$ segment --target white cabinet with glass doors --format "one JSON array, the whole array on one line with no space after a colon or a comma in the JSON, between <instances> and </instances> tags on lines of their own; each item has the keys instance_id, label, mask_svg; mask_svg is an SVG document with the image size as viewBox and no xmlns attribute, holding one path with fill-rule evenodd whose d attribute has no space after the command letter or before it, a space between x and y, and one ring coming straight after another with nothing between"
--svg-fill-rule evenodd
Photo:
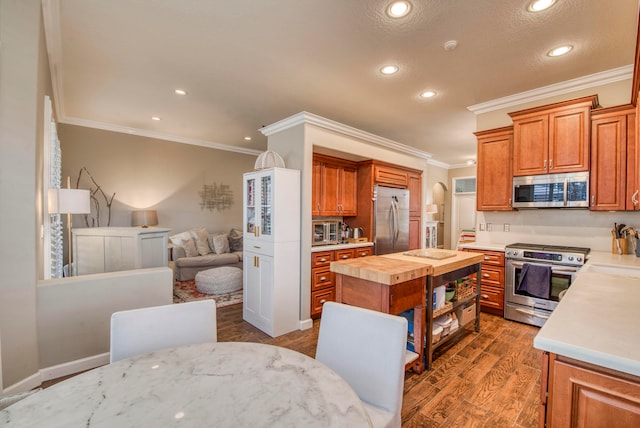
<instances>
[{"instance_id":1,"label":"white cabinet with glass doors","mask_svg":"<svg viewBox=\"0 0 640 428\"><path fill-rule=\"evenodd\" d=\"M282 168L270 168L244 174L243 199L244 248L243 261L244 274L243 319L273 337L298 329L300 296L300 171Z\"/></svg>"}]
</instances>

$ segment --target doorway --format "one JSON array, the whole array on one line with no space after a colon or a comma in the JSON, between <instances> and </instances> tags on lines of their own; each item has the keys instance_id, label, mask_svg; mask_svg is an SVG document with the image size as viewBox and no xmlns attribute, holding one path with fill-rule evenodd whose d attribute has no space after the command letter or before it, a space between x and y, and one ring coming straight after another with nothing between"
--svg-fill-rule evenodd
<instances>
[{"instance_id":1,"label":"doorway","mask_svg":"<svg viewBox=\"0 0 640 428\"><path fill-rule=\"evenodd\" d=\"M432 191L433 202L437 207L437 212L430 215L433 217L427 219L430 220L437 221L437 248L444 248L445 213L445 201L446 193L448 190L446 185L440 181L434 184Z\"/></svg>"},{"instance_id":2,"label":"doorway","mask_svg":"<svg viewBox=\"0 0 640 428\"><path fill-rule=\"evenodd\" d=\"M476 177L456 177L452 179L452 186L453 190L452 194L451 237L451 249L456 248L462 231L471 231L475 232L476 210Z\"/></svg>"}]
</instances>

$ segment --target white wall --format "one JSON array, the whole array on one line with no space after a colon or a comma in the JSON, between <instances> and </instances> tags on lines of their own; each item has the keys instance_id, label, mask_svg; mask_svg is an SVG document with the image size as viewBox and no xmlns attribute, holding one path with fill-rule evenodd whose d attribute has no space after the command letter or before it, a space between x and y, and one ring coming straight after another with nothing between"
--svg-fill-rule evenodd
<instances>
[{"instance_id":1,"label":"white wall","mask_svg":"<svg viewBox=\"0 0 640 428\"><path fill-rule=\"evenodd\" d=\"M0 135L2 154L0 162L0 231L4 244L0 248L0 314L2 377L1 391L35 374L38 369L38 352L36 330L36 284L39 266L38 253L41 242L37 232L39 206L37 162L42 140L43 107L46 84L42 80L44 41L42 36L41 9L40 0L1 0L0 5L0 40L1 44L0 67ZM26 389L32 385L22 385Z\"/></svg>"},{"instance_id":2,"label":"white wall","mask_svg":"<svg viewBox=\"0 0 640 428\"><path fill-rule=\"evenodd\" d=\"M143 307L173 304L173 271L167 267L154 268L105 273L39 281L37 289L38 319L38 337L40 352L40 367L43 372L43 380L55 378L108 363L108 354L110 346L110 317L113 312Z\"/></svg>"}]
</instances>

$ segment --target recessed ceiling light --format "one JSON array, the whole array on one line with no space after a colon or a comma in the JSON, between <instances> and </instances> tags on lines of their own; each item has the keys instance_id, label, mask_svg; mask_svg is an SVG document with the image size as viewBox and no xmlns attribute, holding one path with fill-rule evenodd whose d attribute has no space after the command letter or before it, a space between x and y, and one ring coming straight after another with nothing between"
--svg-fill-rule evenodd
<instances>
[{"instance_id":1,"label":"recessed ceiling light","mask_svg":"<svg viewBox=\"0 0 640 428\"><path fill-rule=\"evenodd\" d=\"M245 136L244 139L246 141L250 141L253 139L249 136Z\"/></svg>"},{"instance_id":2,"label":"recessed ceiling light","mask_svg":"<svg viewBox=\"0 0 640 428\"><path fill-rule=\"evenodd\" d=\"M437 94L437 92L432 90L429 90L422 92L420 95L421 98L431 98L436 96Z\"/></svg>"},{"instance_id":3,"label":"recessed ceiling light","mask_svg":"<svg viewBox=\"0 0 640 428\"><path fill-rule=\"evenodd\" d=\"M387 75L395 74L399 69L399 67L394 65L389 65L382 67L380 70L381 73Z\"/></svg>"},{"instance_id":4,"label":"recessed ceiling light","mask_svg":"<svg viewBox=\"0 0 640 428\"><path fill-rule=\"evenodd\" d=\"M410 12L411 8L411 4L407 1L401 0L403 1L396 1L391 4L387 9L387 13L390 17L394 18L398 18L406 16Z\"/></svg>"},{"instance_id":5,"label":"recessed ceiling light","mask_svg":"<svg viewBox=\"0 0 640 428\"><path fill-rule=\"evenodd\" d=\"M539 12L544 10L552 6L555 2L555 0L536 0L532 2L528 5L528 10L532 12Z\"/></svg>"},{"instance_id":6,"label":"recessed ceiling light","mask_svg":"<svg viewBox=\"0 0 640 428\"><path fill-rule=\"evenodd\" d=\"M156 116L152 116L151 119L155 121L160 121L161 119L160 117Z\"/></svg>"},{"instance_id":7,"label":"recessed ceiling light","mask_svg":"<svg viewBox=\"0 0 640 428\"><path fill-rule=\"evenodd\" d=\"M175 93L179 95L185 95L188 93L184 90L180 89L175 89Z\"/></svg>"},{"instance_id":8,"label":"recessed ceiling light","mask_svg":"<svg viewBox=\"0 0 640 428\"><path fill-rule=\"evenodd\" d=\"M569 45L564 45L566 46L561 46L553 49L549 51L547 55L553 57L561 56L566 54L573 49L573 46Z\"/></svg>"},{"instance_id":9,"label":"recessed ceiling light","mask_svg":"<svg viewBox=\"0 0 640 428\"><path fill-rule=\"evenodd\" d=\"M451 51L456 49L457 45L457 41L455 40L450 40L444 43L444 47L445 51Z\"/></svg>"}]
</instances>

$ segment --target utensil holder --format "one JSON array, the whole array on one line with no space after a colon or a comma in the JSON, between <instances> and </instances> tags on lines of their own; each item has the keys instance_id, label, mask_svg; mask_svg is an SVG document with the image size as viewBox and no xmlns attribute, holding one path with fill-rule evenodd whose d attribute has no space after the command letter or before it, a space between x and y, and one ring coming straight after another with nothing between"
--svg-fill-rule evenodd
<instances>
[{"instance_id":1,"label":"utensil holder","mask_svg":"<svg viewBox=\"0 0 640 428\"><path fill-rule=\"evenodd\" d=\"M616 241L620 244L621 254L631 254L629 250L628 240L625 238L612 238L612 253L614 254L618 254L618 248L616 242ZM637 249L636 252L637 254Z\"/></svg>"}]
</instances>

